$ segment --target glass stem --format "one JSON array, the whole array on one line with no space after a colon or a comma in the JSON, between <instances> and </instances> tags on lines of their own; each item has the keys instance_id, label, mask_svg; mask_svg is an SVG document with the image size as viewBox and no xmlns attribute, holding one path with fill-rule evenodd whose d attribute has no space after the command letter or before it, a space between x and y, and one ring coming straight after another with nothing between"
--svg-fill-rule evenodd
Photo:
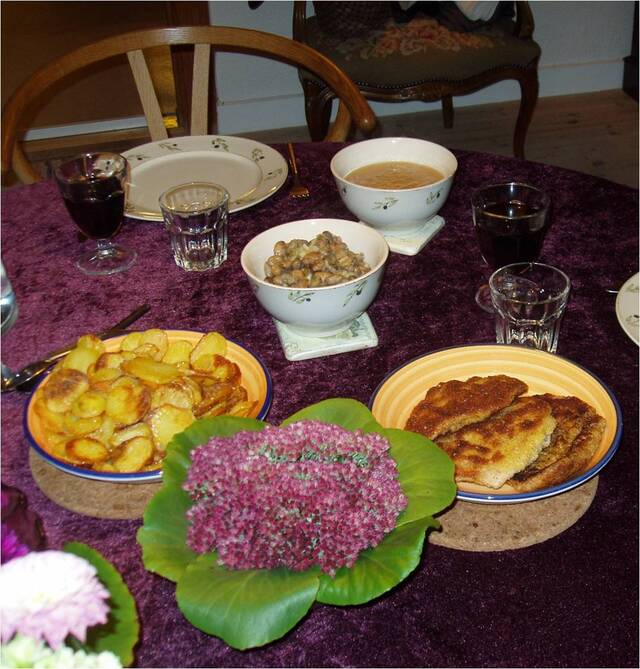
<instances>
[{"instance_id":1,"label":"glass stem","mask_svg":"<svg viewBox=\"0 0 640 669\"><path fill-rule=\"evenodd\" d=\"M103 255L108 253L112 245L110 239L100 238L96 240L97 244L97 255Z\"/></svg>"}]
</instances>

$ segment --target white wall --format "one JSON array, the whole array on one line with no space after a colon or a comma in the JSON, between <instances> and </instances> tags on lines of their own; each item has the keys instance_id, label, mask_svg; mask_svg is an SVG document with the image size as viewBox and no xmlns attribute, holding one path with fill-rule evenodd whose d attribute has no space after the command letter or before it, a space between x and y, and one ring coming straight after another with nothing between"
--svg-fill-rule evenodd
<instances>
[{"instance_id":1,"label":"white wall","mask_svg":"<svg viewBox=\"0 0 640 669\"><path fill-rule=\"evenodd\" d=\"M562 0L534 0L530 2L536 25L534 35L542 50L539 72L540 96L552 96L622 88L623 58L631 53L634 0L566 2ZM259 130L305 125L303 99L296 69L278 62L231 54L217 54L216 71L219 104L218 113L219 133L234 134ZM210 0L211 23L251 28L291 36L292 4L289 0L270 0L252 11L245 0ZM519 99L519 88L516 82L501 82L474 94L456 98L455 106L462 106ZM401 104L372 103L373 110L380 116L413 112L440 108L439 103L410 102ZM308 14L313 13L310 1Z\"/></svg>"}]
</instances>

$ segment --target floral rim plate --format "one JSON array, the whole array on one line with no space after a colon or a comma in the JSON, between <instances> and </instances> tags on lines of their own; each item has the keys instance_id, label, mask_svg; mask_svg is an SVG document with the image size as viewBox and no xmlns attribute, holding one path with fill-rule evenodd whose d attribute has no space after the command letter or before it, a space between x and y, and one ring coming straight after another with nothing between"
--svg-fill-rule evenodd
<instances>
[{"instance_id":1,"label":"floral rim plate","mask_svg":"<svg viewBox=\"0 0 640 669\"><path fill-rule=\"evenodd\" d=\"M640 327L639 304L640 289L639 274L637 273L626 281L618 293L616 300L616 316L622 328L625 332L636 344L640 344Z\"/></svg>"},{"instance_id":2,"label":"floral rim plate","mask_svg":"<svg viewBox=\"0 0 640 669\"><path fill-rule=\"evenodd\" d=\"M509 345L483 345L479 344L443 349L415 358L390 373L378 386L370 398L369 406L376 420L385 427L402 429L415 405L422 399L429 388L443 381L495 374L506 374L520 379L529 386L528 394L547 393L576 396L591 405L606 421L607 425L600 445L585 471L577 477L556 486L525 493L516 493L506 485L496 490L466 482L458 483L457 498L464 501L494 504L532 501L560 494L583 484L597 474L611 459L618 447L622 430L622 419L620 407L614 395L595 375L567 359L541 351Z\"/></svg>"},{"instance_id":3,"label":"floral rim plate","mask_svg":"<svg viewBox=\"0 0 640 669\"><path fill-rule=\"evenodd\" d=\"M151 221L162 221L158 200L163 191L175 185L192 181L206 181L218 183L226 188L230 195L229 211L234 212L249 208L270 197L284 184L288 175L287 162L279 152L264 144L240 137L207 135L176 138L148 143L129 150L121 154L129 161L131 170L125 212L126 216L137 219Z\"/></svg>"},{"instance_id":4,"label":"floral rim plate","mask_svg":"<svg viewBox=\"0 0 640 669\"><path fill-rule=\"evenodd\" d=\"M113 483L147 483L162 480L162 469L142 472L124 473L98 472L66 463L47 452L43 446L45 442L44 431L39 418L34 411L35 390L26 406L23 420L24 432L32 447L41 458L61 471L87 479ZM227 339L228 345L226 357L239 366L242 374L242 384L247 391L249 399L258 401L250 417L262 420L268 413L272 399L272 380L270 374L262 360L247 348L233 340ZM184 339L196 343L201 337L203 333L193 331L173 330L166 330L169 340ZM105 340L106 351L117 350L124 336ZM38 386L45 385L49 377L45 377Z\"/></svg>"}]
</instances>

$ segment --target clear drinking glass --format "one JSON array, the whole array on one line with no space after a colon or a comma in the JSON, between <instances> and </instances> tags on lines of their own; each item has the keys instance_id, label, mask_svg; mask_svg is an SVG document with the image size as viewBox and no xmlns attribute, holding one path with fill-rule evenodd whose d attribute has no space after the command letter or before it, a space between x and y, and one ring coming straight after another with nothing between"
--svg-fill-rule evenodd
<instances>
[{"instance_id":1,"label":"clear drinking glass","mask_svg":"<svg viewBox=\"0 0 640 669\"><path fill-rule=\"evenodd\" d=\"M124 271L133 265L137 256L135 251L112 242L111 238L115 236L122 225L125 201L125 188L127 180L127 162L125 158L115 153L86 153L58 166L54 174L68 212L76 224L86 236L96 241L96 247L79 258L75 265L87 275L106 275Z\"/></svg>"},{"instance_id":2,"label":"clear drinking glass","mask_svg":"<svg viewBox=\"0 0 640 669\"><path fill-rule=\"evenodd\" d=\"M4 265L0 260L1 276L1 296L0 300L1 314L1 330L2 334L9 330L15 322L18 314L18 307L14 291L5 269Z\"/></svg>"},{"instance_id":3,"label":"clear drinking glass","mask_svg":"<svg viewBox=\"0 0 640 669\"><path fill-rule=\"evenodd\" d=\"M496 270L489 279L491 297L496 315L496 339L498 343L517 344L554 353L557 348L560 327L567 303L570 290L570 281L567 275L559 269L545 264L532 262L511 264Z\"/></svg>"},{"instance_id":4,"label":"clear drinking glass","mask_svg":"<svg viewBox=\"0 0 640 669\"><path fill-rule=\"evenodd\" d=\"M169 233L175 262L180 267L188 271L204 271L219 267L227 258L227 234L229 195L225 188L217 184L205 182L191 182L170 188L160 196L159 202L166 228Z\"/></svg>"},{"instance_id":5,"label":"clear drinking glass","mask_svg":"<svg viewBox=\"0 0 640 669\"><path fill-rule=\"evenodd\" d=\"M550 210L550 198L545 192L533 186L522 183L511 182L486 186L475 191L471 197L474 225L483 259L492 270L513 263L535 261L539 258L544 239L551 223ZM476 292L476 301L480 307L489 312L493 312L489 287L485 284Z\"/></svg>"}]
</instances>

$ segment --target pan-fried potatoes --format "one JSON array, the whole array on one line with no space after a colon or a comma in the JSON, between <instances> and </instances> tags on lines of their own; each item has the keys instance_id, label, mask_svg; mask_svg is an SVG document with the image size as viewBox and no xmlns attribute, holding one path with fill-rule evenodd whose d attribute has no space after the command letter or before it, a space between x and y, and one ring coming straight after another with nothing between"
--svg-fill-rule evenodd
<instances>
[{"instance_id":1,"label":"pan-fried potatoes","mask_svg":"<svg viewBox=\"0 0 640 669\"><path fill-rule=\"evenodd\" d=\"M40 422L44 441L41 445L54 456L77 466L105 472L129 473L159 469L171 438L198 418L222 415L249 416L255 405L242 385L240 368L226 357L227 341L217 332L206 333L195 345L190 341L170 338L164 330L151 329L141 332L131 332L121 340L118 350L106 349L104 343L92 334L79 337L75 348L58 363L47 380L36 392L33 402L34 412Z\"/></svg>"}]
</instances>

